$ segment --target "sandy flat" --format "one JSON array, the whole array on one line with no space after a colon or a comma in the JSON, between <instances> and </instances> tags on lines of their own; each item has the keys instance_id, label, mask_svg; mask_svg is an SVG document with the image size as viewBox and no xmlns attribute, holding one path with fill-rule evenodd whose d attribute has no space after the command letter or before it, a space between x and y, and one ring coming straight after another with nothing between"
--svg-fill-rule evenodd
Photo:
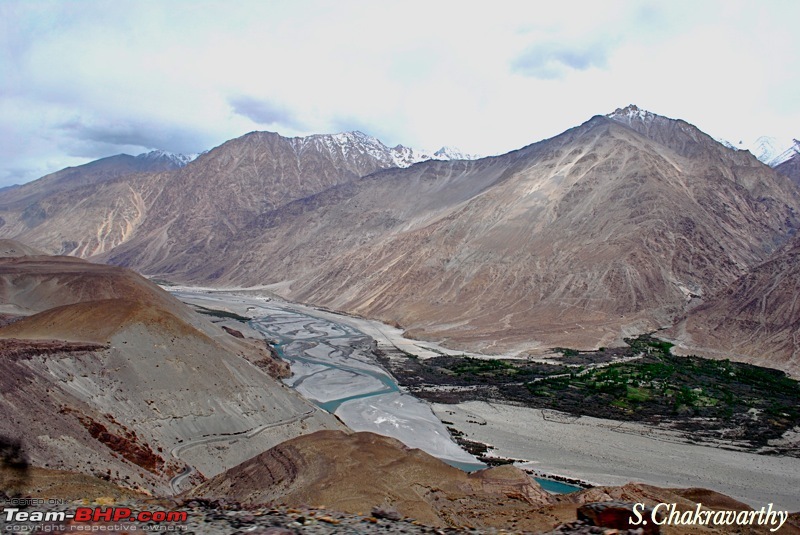
<instances>
[{"instance_id":1,"label":"sandy flat","mask_svg":"<svg viewBox=\"0 0 800 535\"><path fill-rule=\"evenodd\" d=\"M290 310L350 327L377 341L379 345L393 346L403 351L413 354L422 359L445 355L464 355L480 358L522 358L516 353L486 356L482 354L447 348L436 343L406 338L403 330L381 322L344 314L335 313L296 303L287 302L277 298L260 296L257 293L267 287L218 289L198 287L174 286L165 288L184 301L210 306L209 301L216 307L246 316L258 316L267 312L273 315L285 314L291 316ZM310 336L306 333L297 333L298 340ZM343 333L330 332L333 336Z\"/></svg>"},{"instance_id":2,"label":"sandy flat","mask_svg":"<svg viewBox=\"0 0 800 535\"><path fill-rule=\"evenodd\" d=\"M309 315L350 326L377 341L379 345L388 345L415 355L422 359L435 357L443 355L466 355L480 358L484 355L458 350L454 350L432 342L423 341L406 338L403 330L377 321L342 314L338 314L292 303L290 306ZM495 354L492 358L499 358Z\"/></svg>"},{"instance_id":3,"label":"sandy flat","mask_svg":"<svg viewBox=\"0 0 800 535\"><path fill-rule=\"evenodd\" d=\"M453 442L446 428L434 414L428 404L410 395L395 392L390 394L369 397L343 403L335 414L351 428L356 431L367 431L396 438L411 448L418 448L436 457L466 463L477 463L476 459Z\"/></svg>"},{"instance_id":4,"label":"sandy flat","mask_svg":"<svg viewBox=\"0 0 800 535\"><path fill-rule=\"evenodd\" d=\"M283 379L284 383L294 388L298 382L304 381L307 377L317 373L323 372L328 369L327 367L312 363L296 363L293 369L293 376L289 378Z\"/></svg>"},{"instance_id":5,"label":"sandy flat","mask_svg":"<svg viewBox=\"0 0 800 535\"><path fill-rule=\"evenodd\" d=\"M334 369L328 369L304 377L301 383L293 385L297 391L307 398L325 402L341 399L352 396L361 395L385 389L385 385L376 378L354 373L346 370ZM296 371L293 366L293 372L298 375L303 372Z\"/></svg>"},{"instance_id":6,"label":"sandy flat","mask_svg":"<svg viewBox=\"0 0 800 535\"><path fill-rule=\"evenodd\" d=\"M532 461L531 467L546 473L568 476L603 485L619 485L634 481L669 487L704 487L721 492L758 508L769 503L791 511L800 511L800 458L766 456L678 442L667 434L652 433L650 428L641 425L586 417L577 418L561 413L483 402L467 402L455 405L433 404L434 411L441 419L450 421L470 439L494 445L496 455Z\"/></svg>"}]
</instances>

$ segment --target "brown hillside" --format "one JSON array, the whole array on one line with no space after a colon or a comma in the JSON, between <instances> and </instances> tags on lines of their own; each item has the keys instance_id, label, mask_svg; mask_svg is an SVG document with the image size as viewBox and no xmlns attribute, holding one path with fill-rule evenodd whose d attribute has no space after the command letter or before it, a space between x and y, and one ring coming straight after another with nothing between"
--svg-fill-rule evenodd
<instances>
[{"instance_id":1,"label":"brown hillside","mask_svg":"<svg viewBox=\"0 0 800 535\"><path fill-rule=\"evenodd\" d=\"M10 325L0 329L0 337L6 338L45 339L107 343L114 334L134 324L138 324L148 329L161 331L164 335L202 337L211 342L204 334L167 312L156 307L127 299L105 299L84 302L52 308L27 317Z\"/></svg>"},{"instance_id":2,"label":"brown hillside","mask_svg":"<svg viewBox=\"0 0 800 535\"><path fill-rule=\"evenodd\" d=\"M15 240L4 239L0 239L0 257L12 257L31 256L44 255L44 252L21 243Z\"/></svg>"},{"instance_id":3,"label":"brown hillside","mask_svg":"<svg viewBox=\"0 0 800 535\"><path fill-rule=\"evenodd\" d=\"M678 350L684 353L696 353L717 358L734 358L758 364L779 368L795 376L800 376L800 304L797 299L800 294L800 238L796 237L769 260L737 279L729 286L710 298L706 303L692 311L683 321L665 333L679 344Z\"/></svg>"},{"instance_id":4,"label":"brown hillside","mask_svg":"<svg viewBox=\"0 0 800 535\"><path fill-rule=\"evenodd\" d=\"M0 236L17 239L36 246L49 253L88 256L110 249L126 240L144 218L148 204L163 184L162 173L174 167L170 162L156 159L139 158L127 155L117 155L74 167L64 169L0 194Z\"/></svg>"},{"instance_id":5,"label":"brown hillside","mask_svg":"<svg viewBox=\"0 0 800 535\"><path fill-rule=\"evenodd\" d=\"M467 474L419 450L410 450L395 439L368 433L347 434L339 431L321 431L288 441L218 476L190 492L192 496L220 497L251 504L273 501L299 505L320 505L350 513L369 512L375 507L395 508L401 515L415 518L427 524L482 527L507 525L513 516L521 519L520 529L526 525L524 514L534 506L553 502L551 496L540 489L524 472L509 466Z\"/></svg>"},{"instance_id":6,"label":"brown hillside","mask_svg":"<svg viewBox=\"0 0 800 535\"><path fill-rule=\"evenodd\" d=\"M721 159L715 146L690 159L614 121L599 117L560 136L505 156L471 162L429 162L404 170L387 171L292 204L255 220L245 239L229 245L222 266L198 261L188 252L182 254L178 276L237 284L275 282L288 297L399 323L414 336L446 340L455 345L493 351L542 344L589 348L616 343L623 335L667 326L698 298L713 293L768 257L796 222L800 198L791 184L757 161L745 170L738 162ZM757 193L747 188L759 175Z\"/></svg>"},{"instance_id":7,"label":"brown hillside","mask_svg":"<svg viewBox=\"0 0 800 535\"><path fill-rule=\"evenodd\" d=\"M800 187L800 153L795 153L791 158L775 167L775 170L779 173L788 177L796 184Z\"/></svg>"},{"instance_id":8,"label":"brown hillside","mask_svg":"<svg viewBox=\"0 0 800 535\"><path fill-rule=\"evenodd\" d=\"M178 485L185 485L222 471L285 440L311 430L340 427L336 421L269 376L264 369L281 373L285 366L275 362L263 342L234 337L199 316L164 291L137 274L121 268L93 264L76 258L39 256L0 259L0 310L22 315L0 329L0 411L9 417L0 420L0 434L20 443L35 466L69 470L106 477L127 487L166 494L177 490L169 482L183 470L189 470Z\"/></svg>"}]
</instances>

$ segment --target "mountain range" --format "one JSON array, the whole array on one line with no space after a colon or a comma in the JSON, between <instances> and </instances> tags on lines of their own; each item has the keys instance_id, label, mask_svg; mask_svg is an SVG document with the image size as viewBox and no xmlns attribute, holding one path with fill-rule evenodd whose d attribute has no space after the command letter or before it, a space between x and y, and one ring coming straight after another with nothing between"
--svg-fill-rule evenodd
<instances>
[{"instance_id":1,"label":"mountain range","mask_svg":"<svg viewBox=\"0 0 800 535\"><path fill-rule=\"evenodd\" d=\"M674 503L691 512L696 506L747 511L747 505L704 489L661 489L640 484L593 488L563 496L550 495L517 466L502 466L468 474L394 439L353 431L282 383L289 365L235 313L196 306L201 316L137 272L168 281L220 287L255 288L286 298L396 325L407 335L477 352L533 356L623 344L626 337L647 331L676 344L672 352L746 361L800 375L800 262L800 154L768 166L753 153L720 143L684 120L667 118L632 105L595 117L554 137L499 156L476 158L446 149L434 152L389 146L360 132L289 138L270 132L252 132L192 158L156 151L135 157L120 155L54 173L28 184L0 191L0 407L8 417L0 421L0 495L41 495L46 484L72 499L100 496L129 500L182 494L189 508L219 504L254 512L235 519L235 529L254 529L257 522L272 522L269 532L282 530L261 508L265 502L281 503L295 512L293 526L338 521L315 504L369 518L357 521L374 531L382 518L414 517L417 523L443 528L548 530L605 501ZM202 525L226 515L203 512ZM153 499L132 507L149 508Z\"/></svg>"},{"instance_id":2,"label":"mountain range","mask_svg":"<svg viewBox=\"0 0 800 535\"><path fill-rule=\"evenodd\" d=\"M694 350L748 359L798 373L797 361L786 345L772 354L774 336L746 321L718 323L718 337L692 336L693 314L718 306L725 312L725 298L744 277L769 277L766 264L784 254L800 222L800 192L787 167L769 168L749 152L725 147L689 123L629 106L590 120L557 136L499 156L479 159L425 160L401 146L391 149L361 132L293 138L257 131L227 142L179 168L100 173L98 163L56 173L10 191L0 191L0 236L17 238L52 253L90 257L171 280L221 286L267 286L280 296L399 324L411 335L482 352L542 352L553 346L588 348L622 343L623 336L684 324L681 339ZM733 347L725 329L744 331L749 342ZM799 314L793 307L764 309L762 325L777 309Z\"/></svg>"}]
</instances>

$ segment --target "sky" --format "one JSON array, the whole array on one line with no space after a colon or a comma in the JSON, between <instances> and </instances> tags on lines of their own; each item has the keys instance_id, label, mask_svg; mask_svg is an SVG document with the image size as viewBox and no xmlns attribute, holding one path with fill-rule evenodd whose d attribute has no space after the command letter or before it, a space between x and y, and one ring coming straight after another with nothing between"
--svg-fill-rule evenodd
<instances>
[{"instance_id":1,"label":"sky","mask_svg":"<svg viewBox=\"0 0 800 535\"><path fill-rule=\"evenodd\" d=\"M63 168L119 153L136 154L155 149L195 154L257 129L293 136L360 130L388 144L435 150L445 145L484 155L501 154L556 135L593 117L632 104L665 116L687 120L714 137L747 143L764 134L786 139L800 136L800 69L795 51L800 50L800 1L784 1L524 1L520 2L378 1L157 1L1 0L0 5L0 187L28 181Z\"/></svg>"}]
</instances>

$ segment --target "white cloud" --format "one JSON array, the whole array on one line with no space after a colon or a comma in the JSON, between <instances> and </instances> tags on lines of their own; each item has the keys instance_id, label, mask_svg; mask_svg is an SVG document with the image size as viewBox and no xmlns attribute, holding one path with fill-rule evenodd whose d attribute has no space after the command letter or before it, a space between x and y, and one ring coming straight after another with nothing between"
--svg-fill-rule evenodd
<instances>
[{"instance_id":1,"label":"white cloud","mask_svg":"<svg viewBox=\"0 0 800 535\"><path fill-rule=\"evenodd\" d=\"M198 152L255 129L274 129L289 136L357 127L390 143L435 148L445 144L484 154L504 152L556 134L593 116L633 102L664 115L684 118L716 136L749 139L759 135L800 136L800 103L796 98L800 78L793 54L800 43L792 23L800 13L797 2L671 2L502 2L491 4L463 2L199 2L195 1L35 2L8 0L0 4L0 162L0 186L101 156L156 147L178 152Z\"/></svg>"}]
</instances>

